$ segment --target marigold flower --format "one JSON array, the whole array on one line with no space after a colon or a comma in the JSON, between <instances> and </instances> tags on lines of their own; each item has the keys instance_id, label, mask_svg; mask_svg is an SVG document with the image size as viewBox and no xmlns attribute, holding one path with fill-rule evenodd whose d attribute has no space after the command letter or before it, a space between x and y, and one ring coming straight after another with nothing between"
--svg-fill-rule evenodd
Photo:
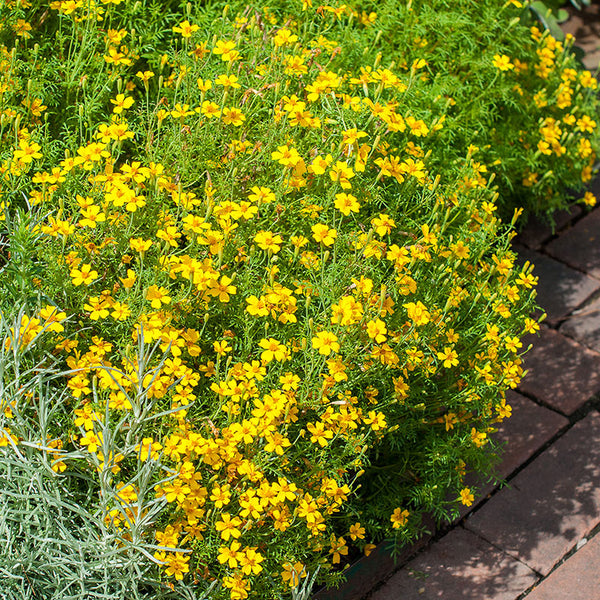
<instances>
[{"instance_id":1,"label":"marigold flower","mask_svg":"<svg viewBox=\"0 0 600 600\"><path fill-rule=\"evenodd\" d=\"M463 505L467 506L471 506L473 503L474 499L474 495L469 487L464 487L460 492L460 498L459 498Z\"/></svg>"},{"instance_id":2,"label":"marigold flower","mask_svg":"<svg viewBox=\"0 0 600 600\"><path fill-rule=\"evenodd\" d=\"M499 55L497 54L493 57L492 64L501 71L507 71L513 69L515 65L511 62L510 57L506 55Z\"/></svg>"},{"instance_id":3,"label":"marigold flower","mask_svg":"<svg viewBox=\"0 0 600 600\"><path fill-rule=\"evenodd\" d=\"M283 564L283 570L281 574L283 581L293 588L299 586L301 579L307 576L307 573L305 567L302 562L297 562L294 564L288 562Z\"/></svg>"},{"instance_id":4,"label":"marigold flower","mask_svg":"<svg viewBox=\"0 0 600 600\"><path fill-rule=\"evenodd\" d=\"M286 346L278 341L274 338L263 339L259 343L259 347L264 350L261 354L261 359L267 363L268 363L274 360L279 361L285 360L288 351Z\"/></svg>"},{"instance_id":5,"label":"marigold flower","mask_svg":"<svg viewBox=\"0 0 600 600\"><path fill-rule=\"evenodd\" d=\"M182 38L190 38L199 28L199 26L195 24L190 24L188 20L185 20L178 25L171 28L174 33L180 33Z\"/></svg>"},{"instance_id":6,"label":"marigold flower","mask_svg":"<svg viewBox=\"0 0 600 600\"><path fill-rule=\"evenodd\" d=\"M241 545L239 542L233 541L230 547L220 547L218 553L217 560L222 564L226 563L232 570L238 566L239 558L244 554L240 552Z\"/></svg>"},{"instance_id":7,"label":"marigold flower","mask_svg":"<svg viewBox=\"0 0 600 600\"><path fill-rule=\"evenodd\" d=\"M151 285L148 289L146 293L146 299L150 301L152 308L160 309L163 304L168 304L171 302L171 298L168 294L168 290L166 288L155 285Z\"/></svg>"},{"instance_id":8,"label":"marigold flower","mask_svg":"<svg viewBox=\"0 0 600 600\"><path fill-rule=\"evenodd\" d=\"M312 226L311 229L313 233L313 238L318 242L328 247L333 244L337 236L337 232L334 228L330 229L326 224L319 223Z\"/></svg>"},{"instance_id":9,"label":"marigold flower","mask_svg":"<svg viewBox=\"0 0 600 600\"><path fill-rule=\"evenodd\" d=\"M280 251L283 240L282 236L273 233L269 231L260 231L255 235L254 240L259 247L263 250L273 252L271 253L276 254Z\"/></svg>"},{"instance_id":10,"label":"marigold flower","mask_svg":"<svg viewBox=\"0 0 600 600\"><path fill-rule=\"evenodd\" d=\"M86 285L90 285L94 280L98 278L98 272L92 269L91 264L82 264L81 269L73 268L70 273L72 280L73 285L78 286L83 284Z\"/></svg>"},{"instance_id":11,"label":"marigold flower","mask_svg":"<svg viewBox=\"0 0 600 600\"><path fill-rule=\"evenodd\" d=\"M437 352L437 356L439 360L443 361L443 366L446 368L450 368L459 364L458 358L458 354L450 347L445 347L443 352Z\"/></svg>"},{"instance_id":12,"label":"marigold flower","mask_svg":"<svg viewBox=\"0 0 600 600\"><path fill-rule=\"evenodd\" d=\"M19 150L14 151L14 158L24 164L28 164L32 163L34 159L42 158L42 154L40 152L41 146L34 142L30 143L27 139L21 139L19 142Z\"/></svg>"},{"instance_id":13,"label":"marigold flower","mask_svg":"<svg viewBox=\"0 0 600 600\"><path fill-rule=\"evenodd\" d=\"M134 103L134 99L131 97L127 97L123 94L117 94L116 98L109 101L115 105L113 109L113 113L117 114L121 114L124 110L130 108Z\"/></svg>"},{"instance_id":14,"label":"marigold flower","mask_svg":"<svg viewBox=\"0 0 600 600\"><path fill-rule=\"evenodd\" d=\"M222 112L222 119L223 123L232 125L236 127L241 126L246 119L245 115L243 113L240 109L234 107L232 108L225 107Z\"/></svg>"},{"instance_id":15,"label":"marigold flower","mask_svg":"<svg viewBox=\"0 0 600 600\"><path fill-rule=\"evenodd\" d=\"M402 305L407 311L409 319L411 319L414 325L419 326L427 324L430 320L431 315L423 303L417 301L416 303L412 302L404 304Z\"/></svg>"},{"instance_id":16,"label":"marigold flower","mask_svg":"<svg viewBox=\"0 0 600 600\"><path fill-rule=\"evenodd\" d=\"M360 205L357 199L354 195L345 193L338 193L335 197L335 202L334 204L336 209L340 210L340 212L346 216L350 215L351 212L358 213L360 208Z\"/></svg>"},{"instance_id":17,"label":"marigold flower","mask_svg":"<svg viewBox=\"0 0 600 600\"><path fill-rule=\"evenodd\" d=\"M399 508L396 508L393 512L390 518L393 528L397 529L406 525L408 518L410 514L408 510Z\"/></svg>"},{"instance_id":18,"label":"marigold flower","mask_svg":"<svg viewBox=\"0 0 600 600\"><path fill-rule=\"evenodd\" d=\"M273 38L273 42L277 47L281 47L285 45L290 45L294 43L298 40L298 36L294 34L288 29L284 27L285 28L281 28Z\"/></svg>"},{"instance_id":19,"label":"marigold flower","mask_svg":"<svg viewBox=\"0 0 600 600\"><path fill-rule=\"evenodd\" d=\"M228 541L231 537L238 538L241 536L241 530L242 522L240 518L236 516L232 518L230 514L226 513L221 513L220 520L215 523L215 529L219 532L221 537L224 541Z\"/></svg>"},{"instance_id":20,"label":"marigold flower","mask_svg":"<svg viewBox=\"0 0 600 600\"><path fill-rule=\"evenodd\" d=\"M337 352L340 347L337 336L331 332L325 331L321 331L312 338L312 344L314 348L318 350L320 354L327 356L333 352Z\"/></svg>"},{"instance_id":21,"label":"marigold flower","mask_svg":"<svg viewBox=\"0 0 600 600\"><path fill-rule=\"evenodd\" d=\"M272 152L272 159L275 160L287 168L293 168L297 166L302 159L295 148L290 148L286 145L282 146L279 146L277 150Z\"/></svg>"}]
</instances>

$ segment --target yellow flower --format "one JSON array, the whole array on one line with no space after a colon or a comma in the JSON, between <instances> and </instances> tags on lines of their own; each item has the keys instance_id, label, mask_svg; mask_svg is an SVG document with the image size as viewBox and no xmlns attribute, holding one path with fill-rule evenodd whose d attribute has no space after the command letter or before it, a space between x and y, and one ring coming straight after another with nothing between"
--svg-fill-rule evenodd
<instances>
[{"instance_id":1,"label":"yellow flower","mask_svg":"<svg viewBox=\"0 0 600 600\"><path fill-rule=\"evenodd\" d=\"M449 347L445 347L443 352L437 352L438 359L443 361L443 366L446 368L450 368L459 364L458 358L458 354L453 349Z\"/></svg>"},{"instance_id":2,"label":"yellow flower","mask_svg":"<svg viewBox=\"0 0 600 600\"><path fill-rule=\"evenodd\" d=\"M176 103L173 110L169 114L174 118L178 119L182 119L186 117L194 114L194 110L190 110L190 105L186 104L181 105L180 103Z\"/></svg>"},{"instance_id":3,"label":"yellow flower","mask_svg":"<svg viewBox=\"0 0 600 600\"><path fill-rule=\"evenodd\" d=\"M241 545L239 542L233 541L230 547L220 547L218 556L217 556L219 563L223 564L226 563L232 569L237 568L239 559L242 554L243 553L239 552Z\"/></svg>"},{"instance_id":4,"label":"yellow flower","mask_svg":"<svg viewBox=\"0 0 600 600\"><path fill-rule=\"evenodd\" d=\"M355 174L351 167L350 168L346 162L337 161L335 165L329 172L331 180L339 182L343 189L351 189L351 185L349 179L353 178Z\"/></svg>"},{"instance_id":5,"label":"yellow flower","mask_svg":"<svg viewBox=\"0 0 600 600\"><path fill-rule=\"evenodd\" d=\"M220 356L222 356L232 351L232 347L227 343L229 342L222 340L224 341L217 341L213 342L213 348L216 353Z\"/></svg>"},{"instance_id":6,"label":"yellow flower","mask_svg":"<svg viewBox=\"0 0 600 600\"><path fill-rule=\"evenodd\" d=\"M313 160L309 166L308 171L317 175L321 175L325 173L328 167L331 163L333 159L330 153L325 157L320 156L322 155L317 155Z\"/></svg>"},{"instance_id":7,"label":"yellow flower","mask_svg":"<svg viewBox=\"0 0 600 600\"><path fill-rule=\"evenodd\" d=\"M131 248L136 251L143 254L152 246L152 240L145 240L142 238L131 238L129 241Z\"/></svg>"},{"instance_id":8,"label":"yellow flower","mask_svg":"<svg viewBox=\"0 0 600 600\"><path fill-rule=\"evenodd\" d=\"M471 437L474 444L478 447L484 446L487 442L487 434L484 432L479 432L476 428L472 428L471 433Z\"/></svg>"},{"instance_id":9,"label":"yellow flower","mask_svg":"<svg viewBox=\"0 0 600 600\"><path fill-rule=\"evenodd\" d=\"M177 26L172 27L173 32L180 33L183 38L190 38L199 28L199 26L195 24L190 24L188 20L185 20Z\"/></svg>"},{"instance_id":10,"label":"yellow flower","mask_svg":"<svg viewBox=\"0 0 600 600\"><path fill-rule=\"evenodd\" d=\"M404 526L407 522L408 518L410 514L406 509L396 508L393 512L390 518L393 528L397 529Z\"/></svg>"},{"instance_id":11,"label":"yellow flower","mask_svg":"<svg viewBox=\"0 0 600 600\"><path fill-rule=\"evenodd\" d=\"M308 431L312 434L310 439L312 443L318 443L322 447L327 446L328 442L327 440L333 438L333 431L327 429L322 421L318 421L314 424L309 422L306 427Z\"/></svg>"},{"instance_id":12,"label":"yellow flower","mask_svg":"<svg viewBox=\"0 0 600 600\"><path fill-rule=\"evenodd\" d=\"M500 55L496 54L493 59L492 64L501 71L506 71L514 69L514 64L510 62L510 57L506 55Z\"/></svg>"},{"instance_id":13,"label":"yellow flower","mask_svg":"<svg viewBox=\"0 0 600 600\"><path fill-rule=\"evenodd\" d=\"M250 314L254 316L268 316L269 312L266 301L261 297L260 299L253 295L250 295L246 300L247 304L246 311Z\"/></svg>"},{"instance_id":14,"label":"yellow flower","mask_svg":"<svg viewBox=\"0 0 600 600\"><path fill-rule=\"evenodd\" d=\"M367 332L368 336L376 342L381 343L386 340L387 328L384 322L380 318L375 320L371 320L367 322Z\"/></svg>"},{"instance_id":15,"label":"yellow flower","mask_svg":"<svg viewBox=\"0 0 600 600\"><path fill-rule=\"evenodd\" d=\"M115 99L111 99L110 102L116 106L113 109L113 113L117 114L121 114L124 110L130 108L134 103L134 99L131 97L127 97L123 94L118 94Z\"/></svg>"},{"instance_id":16,"label":"yellow flower","mask_svg":"<svg viewBox=\"0 0 600 600\"><path fill-rule=\"evenodd\" d=\"M333 555L332 558L332 564L339 564L342 555L348 555L348 548L345 541L343 537L336 538L335 534L331 534L330 543L331 547L329 553Z\"/></svg>"},{"instance_id":17,"label":"yellow flower","mask_svg":"<svg viewBox=\"0 0 600 600\"><path fill-rule=\"evenodd\" d=\"M240 57L239 52L235 49L237 44L233 41L226 41L220 40L216 42L216 44L213 53L221 56L221 59L226 62L229 62L235 60Z\"/></svg>"},{"instance_id":18,"label":"yellow flower","mask_svg":"<svg viewBox=\"0 0 600 600\"><path fill-rule=\"evenodd\" d=\"M385 214L380 214L370 222L374 225L376 233L380 236L389 235L392 229L396 226L395 222L389 215Z\"/></svg>"},{"instance_id":19,"label":"yellow flower","mask_svg":"<svg viewBox=\"0 0 600 600\"><path fill-rule=\"evenodd\" d=\"M320 354L327 356L333 352L339 351L340 345L339 345L337 336L331 332L325 331L320 331L311 341L314 348L318 350Z\"/></svg>"},{"instance_id":20,"label":"yellow flower","mask_svg":"<svg viewBox=\"0 0 600 600\"><path fill-rule=\"evenodd\" d=\"M285 45L290 45L298 40L298 35L292 34L290 30L284 27L279 30L272 40L277 47L281 47Z\"/></svg>"},{"instance_id":21,"label":"yellow flower","mask_svg":"<svg viewBox=\"0 0 600 600\"><path fill-rule=\"evenodd\" d=\"M250 191L253 193L248 196L248 199L259 204L274 202L277 198L270 188L266 187L253 186Z\"/></svg>"},{"instance_id":22,"label":"yellow flower","mask_svg":"<svg viewBox=\"0 0 600 600\"><path fill-rule=\"evenodd\" d=\"M168 294L168 290L163 287L159 287L156 285L151 285L148 289L146 295L146 299L150 301L152 308L156 309L160 309L163 304L167 304L171 302L171 299Z\"/></svg>"},{"instance_id":23,"label":"yellow flower","mask_svg":"<svg viewBox=\"0 0 600 600\"><path fill-rule=\"evenodd\" d=\"M272 159L277 161L277 162L285 167L290 168L296 167L302 159L299 154L295 148L290 148L286 145L282 146L279 146L277 150L272 152Z\"/></svg>"},{"instance_id":24,"label":"yellow flower","mask_svg":"<svg viewBox=\"0 0 600 600\"><path fill-rule=\"evenodd\" d=\"M147 70L143 72L139 70L136 74L136 76L140 79L146 84L149 80L151 78L155 75L153 71Z\"/></svg>"},{"instance_id":25,"label":"yellow flower","mask_svg":"<svg viewBox=\"0 0 600 600\"><path fill-rule=\"evenodd\" d=\"M14 158L24 164L30 164L34 159L41 158L42 154L38 151L42 148L40 145L34 142L30 144L28 140L22 138L19 143L19 150L14 151Z\"/></svg>"},{"instance_id":26,"label":"yellow flower","mask_svg":"<svg viewBox=\"0 0 600 600\"><path fill-rule=\"evenodd\" d=\"M474 500L474 496L471 491L472 490L468 487L464 487L460 492L460 500L464 506L471 506Z\"/></svg>"},{"instance_id":27,"label":"yellow flower","mask_svg":"<svg viewBox=\"0 0 600 600\"><path fill-rule=\"evenodd\" d=\"M219 117L221 113L219 106L216 103L206 100L202 104L200 110L201 114L210 119L211 118Z\"/></svg>"},{"instance_id":28,"label":"yellow flower","mask_svg":"<svg viewBox=\"0 0 600 600\"><path fill-rule=\"evenodd\" d=\"M102 443L102 435L99 431L98 435L91 431L87 431L85 435L80 438L79 443L83 446L87 446L88 451L91 453L96 453L99 447Z\"/></svg>"},{"instance_id":29,"label":"yellow flower","mask_svg":"<svg viewBox=\"0 0 600 600\"><path fill-rule=\"evenodd\" d=\"M413 302L403 304L403 307L407 310L408 316L413 322L414 325L419 326L427 324L430 320L431 315L425 306L419 301L415 303Z\"/></svg>"},{"instance_id":30,"label":"yellow flower","mask_svg":"<svg viewBox=\"0 0 600 600\"><path fill-rule=\"evenodd\" d=\"M220 516L221 520L215 523L215 529L219 532L222 539L228 541L232 537L238 539L241 535L240 527L243 525L241 520L238 516L231 518L231 514L225 513L221 513Z\"/></svg>"},{"instance_id":31,"label":"yellow flower","mask_svg":"<svg viewBox=\"0 0 600 600\"><path fill-rule=\"evenodd\" d=\"M264 350L261 354L261 358L266 364L274 360L279 361L283 361L287 356L288 350L286 346L273 338L266 339L264 337L259 343L259 347Z\"/></svg>"},{"instance_id":32,"label":"yellow flower","mask_svg":"<svg viewBox=\"0 0 600 600\"><path fill-rule=\"evenodd\" d=\"M239 83L237 83L238 77L232 74L230 75L224 74L220 74L215 80L215 85L221 85L227 89L231 88L236 89L241 87Z\"/></svg>"},{"instance_id":33,"label":"yellow flower","mask_svg":"<svg viewBox=\"0 0 600 600\"><path fill-rule=\"evenodd\" d=\"M354 542L356 539L364 539L365 535L365 528L361 526L360 521L350 526L349 531L349 535Z\"/></svg>"},{"instance_id":34,"label":"yellow flower","mask_svg":"<svg viewBox=\"0 0 600 600\"><path fill-rule=\"evenodd\" d=\"M335 208L339 210L343 215L348 216L352 212L359 213L360 205L357 199L354 195L345 193L338 193L335 197Z\"/></svg>"},{"instance_id":35,"label":"yellow flower","mask_svg":"<svg viewBox=\"0 0 600 600\"><path fill-rule=\"evenodd\" d=\"M208 79L204 80L202 78L198 78L197 81L197 85L201 92L205 92L211 89L212 88L212 84L211 80Z\"/></svg>"},{"instance_id":36,"label":"yellow flower","mask_svg":"<svg viewBox=\"0 0 600 600\"><path fill-rule=\"evenodd\" d=\"M247 575L260 573L264 568L259 564L265 559L255 548L246 548L244 553L241 555L239 560L243 573Z\"/></svg>"},{"instance_id":37,"label":"yellow flower","mask_svg":"<svg viewBox=\"0 0 600 600\"><path fill-rule=\"evenodd\" d=\"M283 571L281 572L281 576L284 582L288 584L291 587L295 587L299 586L301 579L307 576L307 573L305 567L301 562L297 562L294 564L288 562L283 564Z\"/></svg>"},{"instance_id":38,"label":"yellow flower","mask_svg":"<svg viewBox=\"0 0 600 600\"><path fill-rule=\"evenodd\" d=\"M514 336L514 337L507 336L504 341L506 349L510 351L511 352L516 353L518 349L522 347L523 345L518 338L519 337Z\"/></svg>"},{"instance_id":39,"label":"yellow flower","mask_svg":"<svg viewBox=\"0 0 600 600\"><path fill-rule=\"evenodd\" d=\"M105 212L101 212L101 208L95 205L91 205L80 211L82 218L78 222L79 227L89 227L93 229L96 227L96 223L103 222L107 219L104 213Z\"/></svg>"},{"instance_id":40,"label":"yellow flower","mask_svg":"<svg viewBox=\"0 0 600 600\"><path fill-rule=\"evenodd\" d=\"M328 247L333 244L337 236L337 231L334 229L330 229L327 225L323 224L316 224L311 227L313 234L313 238L318 242Z\"/></svg>"},{"instance_id":41,"label":"yellow flower","mask_svg":"<svg viewBox=\"0 0 600 600\"><path fill-rule=\"evenodd\" d=\"M127 273L127 277L125 278L119 278L125 288L128 289L132 288L135 283L136 279L136 275L134 271L128 268Z\"/></svg>"},{"instance_id":42,"label":"yellow flower","mask_svg":"<svg viewBox=\"0 0 600 600\"><path fill-rule=\"evenodd\" d=\"M259 247L263 250L267 251L271 251L273 254L277 254L280 250L283 239L280 235L271 233L270 231L260 231L255 235L254 240Z\"/></svg>"},{"instance_id":43,"label":"yellow flower","mask_svg":"<svg viewBox=\"0 0 600 600\"><path fill-rule=\"evenodd\" d=\"M72 269L70 273L72 280L73 285L78 286L83 284L86 285L90 285L94 280L98 278L98 272L92 269L91 264L83 264L80 269L76 268Z\"/></svg>"},{"instance_id":44,"label":"yellow flower","mask_svg":"<svg viewBox=\"0 0 600 600\"><path fill-rule=\"evenodd\" d=\"M191 557L189 556L185 556L181 551L176 553L167 553L165 559L168 566L165 571L166 574L170 576L174 576L176 580L182 580L184 573L190 572L188 563Z\"/></svg>"}]
</instances>

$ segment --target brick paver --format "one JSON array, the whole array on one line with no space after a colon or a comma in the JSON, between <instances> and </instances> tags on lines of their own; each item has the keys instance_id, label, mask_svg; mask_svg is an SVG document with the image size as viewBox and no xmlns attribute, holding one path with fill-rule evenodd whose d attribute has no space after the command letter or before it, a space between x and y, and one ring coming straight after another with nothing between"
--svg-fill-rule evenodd
<instances>
[{"instance_id":1,"label":"brick paver","mask_svg":"<svg viewBox=\"0 0 600 600\"><path fill-rule=\"evenodd\" d=\"M498 432L491 434L492 440L502 448L499 452L501 460L498 466L496 475L499 480L505 480L519 467L528 460L561 429L568 425L568 420L563 416L553 411L538 405L531 400L513 391L508 391L506 401L513 408L511 417L498 425ZM459 505L459 520L472 510L499 486L499 482L485 481L473 474L468 474L464 484L478 491L474 504L470 507Z\"/></svg>"},{"instance_id":2,"label":"brick paver","mask_svg":"<svg viewBox=\"0 0 600 600\"><path fill-rule=\"evenodd\" d=\"M600 353L600 297L587 303L572 315L570 315L560 328L561 333L573 338L584 345Z\"/></svg>"},{"instance_id":3,"label":"brick paver","mask_svg":"<svg viewBox=\"0 0 600 600\"><path fill-rule=\"evenodd\" d=\"M519 263L523 264L526 260L534 264L533 274L539 277L539 282L537 288L537 301L547 314L547 322L551 324L557 323L582 304L595 292L600 289L600 281L569 267L562 263L547 256L518 246Z\"/></svg>"},{"instance_id":4,"label":"brick paver","mask_svg":"<svg viewBox=\"0 0 600 600\"><path fill-rule=\"evenodd\" d=\"M524 356L524 368L529 371L519 386L523 392L536 398L566 415L572 414L600 390L600 355L551 329L541 328L539 338L533 340L533 348Z\"/></svg>"},{"instance_id":5,"label":"brick paver","mask_svg":"<svg viewBox=\"0 0 600 600\"><path fill-rule=\"evenodd\" d=\"M600 599L600 535L596 535L582 547L536 587L526 596L526 600L595 600Z\"/></svg>"},{"instance_id":6,"label":"brick paver","mask_svg":"<svg viewBox=\"0 0 600 600\"><path fill-rule=\"evenodd\" d=\"M507 402L512 408L512 416L499 425L497 433L493 435L495 441L505 444L502 451L502 460L498 468L498 473L501 478L506 478L524 463L562 428L568 426L568 420L555 412L540 406L530 400L515 392L509 391L507 395Z\"/></svg>"},{"instance_id":7,"label":"brick paver","mask_svg":"<svg viewBox=\"0 0 600 600\"><path fill-rule=\"evenodd\" d=\"M527 565L538 573L547 574L558 561L600 522L600 415L595 411L579 422L510 481L510 486L499 491L479 510L466 520L465 527Z\"/></svg>"},{"instance_id":8,"label":"brick paver","mask_svg":"<svg viewBox=\"0 0 600 600\"><path fill-rule=\"evenodd\" d=\"M545 220L531 216L526 225L515 239L516 243L533 250L539 250L545 242L549 241L557 231L558 232L581 213L582 208L576 205L569 210L558 211L554 216L554 227Z\"/></svg>"},{"instance_id":9,"label":"brick paver","mask_svg":"<svg viewBox=\"0 0 600 600\"><path fill-rule=\"evenodd\" d=\"M459 527L454 529L443 538L425 550L391 578L382 588L370 596L370 600L432 600L436 599L453 600L514 600L534 583L537 578L534 572L522 563L501 552L491 545L470 532Z\"/></svg>"},{"instance_id":10,"label":"brick paver","mask_svg":"<svg viewBox=\"0 0 600 600\"><path fill-rule=\"evenodd\" d=\"M600 60L600 44L598 39L600 31L600 8L597 3L591 2L589 6L586 6L584 11L579 10L572 6L567 4L566 7L570 14L570 18L560 26L565 33L570 33L576 37L576 45L584 51L583 62L586 67L593 71L598 67Z\"/></svg>"},{"instance_id":11,"label":"brick paver","mask_svg":"<svg viewBox=\"0 0 600 600\"><path fill-rule=\"evenodd\" d=\"M570 229L546 246L547 252L559 260L581 271L600 279L600 210L595 210L578 222Z\"/></svg>"}]
</instances>

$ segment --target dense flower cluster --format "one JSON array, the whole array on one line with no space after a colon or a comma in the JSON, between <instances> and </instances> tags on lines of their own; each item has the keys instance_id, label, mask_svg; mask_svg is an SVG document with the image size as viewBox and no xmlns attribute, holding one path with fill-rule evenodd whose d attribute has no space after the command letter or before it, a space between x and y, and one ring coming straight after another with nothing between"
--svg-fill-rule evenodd
<instances>
[{"instance_id":1,"label":"dense flower cluster","mask_svg":"<svg viewBox=\"0 0 600 600\"><path fill-rule=\"evenodd\" d=\"M5 453L25 442L38 445L58 478L85 472L92 475L89 496L102 512L106 526L120 534L123 550L141 541L164 578L201 587L218 580L214 598L266 598L274 587L292 589L317 568L326 581L338 580L340 567L352 551L369 552L384 535L402 544L422 530L425 512L441 517L459 501L468 506L475 499L465 473L489 468L494 425L511 415L503 392L516 386L522 374L520 337L539 328L530 315L536 281L531 265L517 266L509 245L513 233L496 217L498 198L490 171L473 145L452 168L445 169L434 148L445 144L452 115L407 102L427 90L426 59L397 65L381 56L350 67L348 50L325 34L348 18L348 7L320 7L318 25L279 19L273 11L193 15L190 9L177 15L150 49L144 41L150 30L125 28L136 15L119 1L64 0L34 7L30 2L8 3L13 17L4 23L1 68L0 201L11 254L3 256L2 311L10 316L12 303L26 306L3 346L36 362L51 354L66 374L52 383L68 391L69 420L46 423L47 439L27 439L13 424L15 414L35 414L35 402L27 394L2 403L0 443ZM573 139L556 117L548 116L539 126L538 153L559 158ZM593 117L572 112L587 167L593 155ZM498 55L493 66L503 77L518 71L524 95L528 70L513 57ZM594 87L592 76L576 73L564 82L562 95ZM56 46L29 48L37 31L56 31ZM541 58L563 51L557 43L536 31ZM370 36L376 14L355 13L361 35ZM51 72L64 78L53 96Z\"/></svg>"}]
</instances>

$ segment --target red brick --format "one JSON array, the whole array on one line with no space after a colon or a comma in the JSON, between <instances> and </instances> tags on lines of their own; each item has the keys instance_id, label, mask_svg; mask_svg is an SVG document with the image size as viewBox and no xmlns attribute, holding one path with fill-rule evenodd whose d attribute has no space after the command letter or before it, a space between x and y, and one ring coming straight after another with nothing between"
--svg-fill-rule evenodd
<instances>
[{"instance_id":1,"label":"red brick","mask_svg":"<svg viewBox=\"0 0 600 600\"><path fill-rule=\"evenodd\" d=\"M534 250L540 249L544 243L552 238L554 234L564 228L567 224L581 213L581 208L577 205L575 205L568 210L559 211L552 215L554 222L554 226L550 223L534 215L531 215L525 226L515 239L516 243L527 247Z\"/></svg>"},{"instance_id":2,"label":"red brick","mask_svg":"<svg viewBox=\"0 0 600 600\"><path fill-rule=\"evenodd\" d=\"M524 463L562 428L568 426L568 420L564 417L551 410L545 408L515 392L509 391L507 395L507 402L513 409L511 417L500 424L496 434L492 434L495 442L504 444L501 462L498 469L499 477L506 478L520 466Z\"/></svg>"},{"instance_id":3,"label":"red brick","mask_svg":"<svg viewBox=\"0 0 600 600\"><path fill-rule=\"evenodd\" d=\"M502 446L498 451L500 458L496 475L498 479L503 480L509 476L532 456L562 428L568 425L568 420L564 417L553 411L538 405L531 400L510 390L507 394L507 402L513 409L511 417L498 425L498 431L490 435L495 445ZM499 481L487 481L478 476L469 474L465 481L465 485L473 487L478 490L474 503L471 507L459 506L459 520L472 510L500 485Z\"/></svg>"},{"instance_id":4,"label":"red brick","mask_svg":"<svg viewBox=\"0 0 600 600\"><path fill-rule=\"evenodd\" d=\"M485 541L462 528L455 528L443 538L429 547L394 575L378 590L371 596L369 600L432 600L436 599L453 600L457 599L470 600L514 600L536 581L536 575L525 565L502 553Z\"/></svg>"},{"instance_id":5,"label":"red brick","mask_svg":"<svg viewBox=\"0 0 600 600\"><path fill-rule=\"evenodd\" d=\"M499 491L479 510L466 520L465 526L491 543L543 575L548 574L556 563L600 522L600 414L592 413L574 426L510 481L508 486Z\"/></svg>"},{"instance_id":6,"label":"red brick","mask_svg":"<svg viewBox=\"0 0 600 600\"><path fill-rule=\"evenodd\" d=\"M566 415L570 415L600 390L600 355L584 347L555 331L547 328L542 328L539 338L534 338L533 347L524 357L524 368L529 371L519 386L521 391L536 398Z\"/></svg>"},{"instance_id":7,"label":"red brick","mask_svg":"<svg viewBox=\"0 0 600 600\"><path fill-rule=\"evenodd\" d=\"M568 317L566 321L560 326L560 331L566 335L575 339L579 342L595 351L600 353L600 298L584 305L577 311Z\"/></svg>"},{"instance_id":8,"label":"red brick","mask_svg":"<svg viewBox=\"0 0 600 600\"><path fill-rule=\"evenodd\" d=\"M596 600L600 598L600 536L596 535L537 586L534 590L526 596L526 600Z\"/></svg>"},{"instance_id":9,"label":"red brick","mask_svg":"<svg viewBox=\"0 0 600 600\"><path fill-rule=\"evenodd\" d=\"M546 249L548 253L563 262L577 269L600 279L600 210L594 210L568 230L562 233L558 238L547 245Z\"/></svg>"},{"instance_id":10,"label":"red brick","mask_svg":"<svg viewBox=\"0 0 600 600\"><path fill-rule=\"evenodd\" d=\"M565 33L571 33L576 39L575 44L583 50L585 54L582 60L587 69L594 71L599 65L600 61L600 46L598 38L598 29L600 21L600 8L596 2L591 2L589 6L585 6L582 1L580 4L584 6L583 10L579 10L570 5L565 6L571 15L567 22L563 23L561 27Z\"/></svg>"}]
</instances>

